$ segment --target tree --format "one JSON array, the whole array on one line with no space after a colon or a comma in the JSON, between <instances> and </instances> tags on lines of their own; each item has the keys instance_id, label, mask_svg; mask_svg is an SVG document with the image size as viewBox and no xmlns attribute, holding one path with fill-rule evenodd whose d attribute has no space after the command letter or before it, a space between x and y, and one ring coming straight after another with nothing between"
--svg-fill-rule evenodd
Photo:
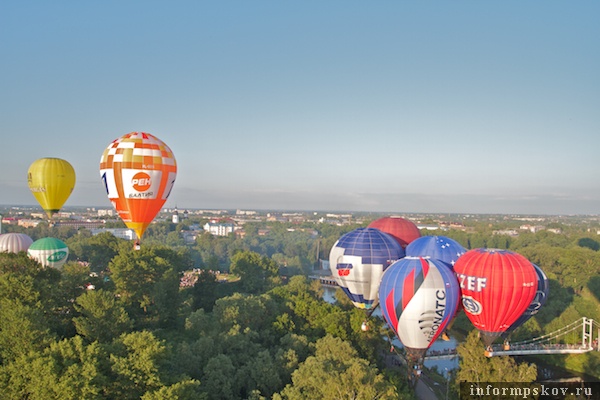
<instances>
[{"instance_id":1,"label":"tree","mask_svg":"<svg viewBox=\"0 0 600 400\"><path fill-rule=\"evenodd\" d=\"M108 342L112 340L132 328L132 322L124 308L117 302L114 293L100 289L86 292L77 298L75 304L75 308L81 315L73 318L74 324L78 333L90 341Z\"/></svg>"},{"instance_id":2,"label":"tree","mask_svg":"<svg viewBox=\"0 0 600 400\"><path fill-rule=\"evenodd\" d=\"M596 276L600 273L600 254L596 251L581 247L569 247L562 255L559 260L561 266L561 270L556 272L563 286L572 287L578 295L585 286L590 278Z\"/></svg>"},{"instance_id":3,"label":"tree","mask_svg":"<svg viewBox=\"0 0 600 400\"><path fill-rule=\"evenodd\" d=\"M69 328L70 322L69 310L71 309L70 300L61 284L61 272L53 268L44 268L36 261L28 257L25 252L18 254L0 254L0 298L4 298L17 301L20 309L29 308L31 312L38 313L44 317L34 319L39 320L44 319L44 326L54 332L64 335ZM25 314L33 315L29 311Z\"/></svg>"},{"instance_id":4,"label":"tree","mask_svg":"<svg viewBox=\"0 0 600 400\"><path fill-rule=\"evenodd\" d=\"M377 369L369 365L366 360L357 357L356 352L349 343L328 335L316 342L316 351L314 356L308 357L292 375L293 384L287 385L283 391L273 397L275 399L304 400L355 399L371 400L376 399L398 399L400 395L392 384L386 381L383 375L379 373Z\"/></svg>"},{"instance_id":5,"label":"tree","mask_svg":"<svg viewBox=\"0 0 600 400\"><path fill-rule=\"evenodd\" d=\"M190 342L186 341L178 342L173 352L172 358L169 363L169 370L181 376L185 375L197 380L203 379L202 372L208 360L215 356L221 352L220 345L220 341L208 336L202 336L195 341Z\"/></svg>"},{"instance_id":6,"label":"tree","mask_svg":"<svg viewBox=\"0 0 600 400\"><path fill-rule=\"evenodd\" d=\"M196 282L191 290L193 301L192 307L194 311L201 308L208 312L211 312L215 303L216 299L217 280L215 274L214 274L207 270L202 270L198 275Z\"/></svg>"},{"instance_id":7,"label":"tree","mask_svg":"<svg viewBox=\"0 0 600 400\"><path fill-rule=\"evenodd\" d=\"M244 295L236 292L234 295L222 298L217 301L213 311L213 315L221 324L221 331L226 332L237 326L240 331L244 331L248 329L255 332L263 331L270 328L277 313L277 305L268 294L259 296L251 295Z\"/></svg>"},{"instance_id":8,"label":"tree","mask_svg":"<svg viewBox=\"0 0 600 400\"><path fill-rule=\"evenodd\" d=\"M472 330L468 335L464 343L460 344L457 348L457 352L460 358L459 365L459 370L457 374L457 381L476 384L480 383L499 382L521 382L528 383L536 381L537 369L534 364L523 363L518 365L511 357L505 356L496 356L489 358L485 356L483 346L478 335L478 331Z\"/></svg>"},{"instance_id":9,"label":"tree","mask_svg":"<svg viewBox=\"0 0 600 400\"><path fill-rule=\"evenodd\" d=\"M18 299L11 300L7 299L0 299L0 333L0 362L6 363L32 351L39 351L49 344L53 340L53 335L50 330L47 322L41 309L24 304Z\"/></svg>"},{"instance_id":10,"label":"tree","mask_svg":"<svg viewBox=\"0 0 600 400\"><path fill-rule=\"evenodd\" d=\"M17 253L19 254L2 252L0 255L0 275L9 273L26 274L31 276L35 276L43 270L42 266L38 262L27 256L28 255L24 252Z\"/></svg>"},{"instance_id":11,"label":"tree","mask_svg":"<svg viewBox=\"0 0 600 400\"><path fill-rule=\"evenodd\" d=\"M277 275L278 269L277 264L271 259L267 257L251 251L242 251L235 254L231 259L230 272L240 277L240 282L242 289L249 293L260 293L266 286L266 279Z\"/></svg>"},{"instance_id":12,"label":"tree","mask_svg":"<svg viewBox=\"0 0 600 400\"><path fill-rule=\"evenodd\" d=\"M117 255L121 246L127 244L126 240L117 238L109 232L104 232L90 237L80 236L75 236L66 241L70 252L70 259L88 262L92 271L96 272L100 272L106 269L113 257Z\"/></svg>"},{"instance_id":13,"label":"tree","mask_svg":"<svg viewBox=\"0 0 600 400\"><path fill-rule=\"evenodd\" d=\"M237 370L236 377L236 381L242 385L242 390L245 394L244 399L253 392L268 396L269 399L281 386L281 382L276 363L268 350L262 350L256 354L256 356L251 359L247 363Z\"/></svg>"},{"instance_id":14,"label":"tree","mask_svg":"<svg viewBox=\"0 0 600 400\"><path fill-rule=\"evenodd\" d=\"M207 400L205 394L201 393L199 389L200 387L200 382L195 380L184 380L169 386L164 386L152 392L148 392L141 397L141 400Z\"/></svg>"},{"instance_id":15,"label":"tree","mask_svg":"<svg viewBox=\"0 0 600 400\"><path fill-rule=\"evenodd\" d=\"M32 352L21 356L13 362L0 369L0 391L5 399L29 399L33 400L56 399L74 400L83 399L103 399L103 389L106 383L106 377L102 372L101 361L105 357L98 343L85 345L80 336L52 343L48 348L39 352Z\"/></svg>"},{"instance_id":16,"label":"tree","mask_svg":"<svg viewBox=\"0 0 600 400\"><path fill-rule=\"evenodd\" d=\"M115 291L126 306L131 316L143 323L156 324L160 326L169 326L175 322L180 304L179 291L179 271L189 267L189 262L171 249L156 247L143 247L139 251L129 250L121 251L109 264L112 279L115 285Z\"/></svg>"},{"instance_id":17,"label":"tree","mask_svg":"<svg viewBox=\"0 0 600 400\"><path fill-rule=\"evenodd\" d=\"M157 390L164 386L161 365L165 361L167 356L165 344L148 331L142 331L122 335L114 344L109 347L113 386L109 397L123 399L138 399L147 392Z\"/></svg>"},{"instance_id":18,"label":"tree","mask_svg":"<svg viewBox=\"0 0 600 400\"><path fill-rule=\"evenodd\" d=\"M208 399L213 400L235 400L239 398L237 394L238 392L235 380L235 368L231 359L227 355L221 354L210 359L207 363L204 369L204 378L202 386L202 391L206 394Z\"/></svg>"}]
</instances>

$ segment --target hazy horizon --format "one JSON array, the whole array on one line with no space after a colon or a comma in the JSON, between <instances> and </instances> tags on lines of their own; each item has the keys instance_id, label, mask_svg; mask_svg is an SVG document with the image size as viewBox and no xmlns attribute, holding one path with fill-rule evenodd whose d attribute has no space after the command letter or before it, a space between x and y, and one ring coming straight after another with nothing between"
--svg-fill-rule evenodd
<instances>
[{"instance_id":1,"label":"hazy horizon","mask_svg":"<svg viewBox=\"0 0 600 400\"><path fill-rule=\"evenodd\" d=\"M560 214L542 213L510 213L476 212L432 212L424 211L420 212L402 211L392 211L388 210L378 211L352 210L342 209L300 209L278 208L270 208L260 207L254 208L232 207L183 207L176 205L166 205L160 210L163 212L176 209L181 212L186 210L195 211L224 211L228 212L239 211L273 212L278 213L292 212L307 213L322 213L343 214L347 213L356 214L368 214L384 216L399 216L432 215L495 215L544 218L549 217L600 217L600 214L570 214L564 213ZM68 212L75 209L115 210L111 205L66 205L60 210ZM0 209L5 208L15 208L34 209L42 213L42 208L37 204L0 204Z\"/></svg>"}]
</instances>

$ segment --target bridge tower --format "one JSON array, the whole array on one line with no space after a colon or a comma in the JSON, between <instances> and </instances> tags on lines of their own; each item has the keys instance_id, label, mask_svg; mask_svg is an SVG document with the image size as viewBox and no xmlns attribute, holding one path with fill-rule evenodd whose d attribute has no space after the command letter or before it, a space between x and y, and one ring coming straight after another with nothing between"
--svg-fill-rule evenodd
<instances>
[{"instance_id":1,"label":"bridge tower","mask_svg":"<svg viewBox=\"0 0 600 400\"><path fill-rule=\"evenodd\" d=\"M593 338L592 339L593 333L593 321L594 320L583 317L582 330L582 347L587 348L592 348Z\"/></svg>"}]
</instances>

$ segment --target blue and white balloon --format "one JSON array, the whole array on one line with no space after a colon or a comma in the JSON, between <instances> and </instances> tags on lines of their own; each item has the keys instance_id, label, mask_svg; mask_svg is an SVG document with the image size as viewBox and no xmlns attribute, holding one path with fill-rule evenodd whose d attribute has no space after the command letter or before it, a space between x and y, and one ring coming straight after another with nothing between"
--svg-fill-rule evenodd
<instances>
[{"instance_id":1,"label":"blue and white balloon","mask_svg":"<svg viewBox=\"0 0 600 400\"><path fill-rule=\"evenodd\" d=\"M406 248L406 256L415 257L428 257L442 261L447 264L448 267L452 268L459 257L465 253L466 249L456 241L450 238L443 236L423 236L412 241Z\"/></svg>"},{"instance_id":2,"label":"blue and white balloon","mask_svg":"<svg viewBox=\"0 0 600 400\"><path fill-rule=\"evenodd\" d=\"M404 256L404 251L398 242L391 236L375 228L359 228L344 235L333 245L329 257L331 273L338 284L358 309L373 309L377 303L379 285L383 272L393 263Z\"/></svg>"}]
</instances>

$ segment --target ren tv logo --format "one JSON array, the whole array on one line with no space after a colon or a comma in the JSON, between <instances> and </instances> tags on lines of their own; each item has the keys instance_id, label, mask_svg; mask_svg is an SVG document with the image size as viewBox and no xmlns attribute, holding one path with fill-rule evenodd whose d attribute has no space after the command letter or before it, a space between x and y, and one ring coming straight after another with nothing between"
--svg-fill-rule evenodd
<instances>
[{"instance_id":1,"label":"ren tv logo","mask_svg":"<svg viewBox=\"0 0 600 400\"><path fill-rule=\"evenodd\" d=\"M153 192L148 192L152 185L152 180L150 175L145 172L138 172L132 177L131 181L131 185L135 192L129 194L129 198L147 198L153 196Z\"/></svg>"}]
</instances>

